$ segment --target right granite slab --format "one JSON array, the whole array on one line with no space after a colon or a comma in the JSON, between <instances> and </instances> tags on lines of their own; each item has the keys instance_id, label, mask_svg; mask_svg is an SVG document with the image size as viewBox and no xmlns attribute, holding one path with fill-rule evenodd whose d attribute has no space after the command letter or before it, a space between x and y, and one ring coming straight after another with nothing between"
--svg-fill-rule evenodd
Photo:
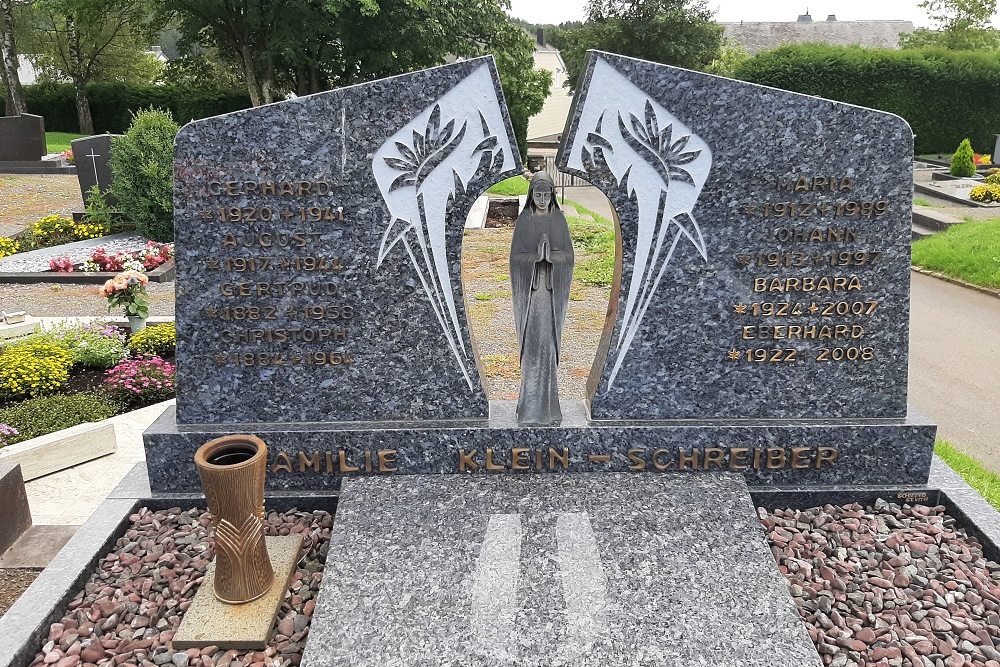
<instances>
[{"instance_id":1,"label":"right granite slab","mask_svg":"<svg viewBox=\"0 0 1000 667\"><path fill-rule=\"evenodd\" d=\"M892 114L592 50L580 80L557 160L559 169L585 178L603 191L616 209L618 248L609 315L588 387L592 419L903 419L906 413L912 190L913 133L905 120Z\"/></svg>"}]
</instances>

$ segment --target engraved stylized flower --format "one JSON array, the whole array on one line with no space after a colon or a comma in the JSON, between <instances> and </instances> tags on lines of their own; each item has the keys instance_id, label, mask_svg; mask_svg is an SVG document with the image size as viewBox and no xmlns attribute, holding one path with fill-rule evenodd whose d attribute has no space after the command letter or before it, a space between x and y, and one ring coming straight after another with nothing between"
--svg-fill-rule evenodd
<instances>
[{"instance_id":1,"label":"engraved stylized flower","mask_svg":"<svg viewBox=\"0 0 1000 667\"><path fill-rule=\"evenodd\" d=\"M632 149L647 158L647 162L657 170L664 181L677 180L696 185L689 172L681 167L694 161L700 155L700 150L684 152L684 148L690 140L690 136L683 136L672 142L672 127L670 123L660 131L656 114L652 105L647 98L644 111L644 123L633 114L629 113L631 130L626 124L620 111L618 115L619 128L622 136Z\"/></svg>"},{"instance_id":2,"label":"engraved stylized flower","mask_svg":"<svg viewBox=\"0 0 1000 667\"><path fill-rule=\"evenodd\" d=\"M399 141L394 142L401 157L384 157L386 164L393 169L403 173L394 180L389 189L390 192L403 187L412 186L419 190L422 183L439 164L444 161L461 142L466 131L467 122L464 122L456 134L454 118L441 128L441 111L439 105L435 105L429 118L423 135L415 130L412 133L412 144L408 145Z\"/></svg>"}]
</instances>

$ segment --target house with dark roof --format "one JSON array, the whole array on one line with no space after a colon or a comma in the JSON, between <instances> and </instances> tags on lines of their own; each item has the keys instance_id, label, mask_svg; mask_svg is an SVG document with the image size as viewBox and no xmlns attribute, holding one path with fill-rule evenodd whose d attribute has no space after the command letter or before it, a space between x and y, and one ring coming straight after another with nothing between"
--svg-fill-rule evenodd
<instances>
[{"instance_id":1,"label":"house with dark roof","mask_svg":"<svg viewBox=\"0 0 1000 667\"><path fill-rule=\"evenodd\" d=\"M751 55L787 44L806 43L820 43L844 46L855 45L872 48L898 48L900 36L915 31L912 21L894 20L840 21L835 15L830 15L824 20L814 20L807 10L806 14L800 15L796 21L780 22L729 22L719 23L723 26L725 38L740 45Z\"/></svg>"}]
</instances>

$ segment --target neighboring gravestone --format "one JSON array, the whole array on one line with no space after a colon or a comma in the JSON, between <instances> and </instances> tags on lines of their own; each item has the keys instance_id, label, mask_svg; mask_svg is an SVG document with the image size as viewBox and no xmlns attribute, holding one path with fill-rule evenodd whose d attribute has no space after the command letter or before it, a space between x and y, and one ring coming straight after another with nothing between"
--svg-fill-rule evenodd
<instances>
[{"instance_id":1,"label":"neighboring gravestone","mask_svg":"<svg viewBox=\"0 0 1000 667\"><path fill-rule=\"evenodd\" d=\"M460 253L466 216L476 197L492 183L521 171L519 156L492 57L477 59L193 122L179 132L175 152L175 208L177 275L178 384L177 421L181 423L296 422L487 418L487 404L468 331L461 284Z\"/></svg>"},{"instance_id":2,"label":"neighboring gravestone","mask_svg":"<svg viewBox=\"0 0 1000 667\"><path fill-rule=\"evenodd\" d=\"M612 296L612 312L589 383L593 419L750 419L905 418L906 410L913 135L904 119L882 112L594 51L588 57L558 159L559 167L596 183L614 204L621 227L620 283Z\"/></svg>"},{"instance_id":3,"label":"neighboring gravestone","mask_svg":"<svg viewBox=\"0 0 1000 667\"><path fill-rule=\"evenodd\" d=\"M0 116L0 162L22 162L39 161L46 155L47 151L43 116L23 114L18 116Z\"/></svg>"},{"instance_id":4,"label":"neighboring gravestone","mask_svg":"<svg viewBox=\"0 0 1000 667\"><path fill-rule=\"evenodd\" d=\"M118 135L103 134L72 140L71 145L78 179L84 204L86 204L90 190L93 186L98 185L107 203L113 207L116 202L110 191L113 178L110 166L111 145L113 137Z\"/></svg>"}]
</instances>

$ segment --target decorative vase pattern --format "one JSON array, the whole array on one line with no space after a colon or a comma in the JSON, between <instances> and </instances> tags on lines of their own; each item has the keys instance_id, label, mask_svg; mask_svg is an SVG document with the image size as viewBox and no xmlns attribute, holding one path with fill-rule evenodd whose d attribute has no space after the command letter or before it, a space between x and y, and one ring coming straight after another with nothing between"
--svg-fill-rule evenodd
<instances>
[{"instance_id":1,"label":"decorative vase pattern","mask_svg":"<svg viewBox=\"0 0 1000 667\"><path fill-rule=\"evenodd\" d=\"M215 597L226 604L240 604L252 601L264 595L271 587L274 577L264 538L264 509L263 500L268 448L262 440L252 435L239 434L221 437L207 442L196 451L195 460L206 496L209 512L213 515L216 559L214 589Z\"/></svg>"}]
</instances>

